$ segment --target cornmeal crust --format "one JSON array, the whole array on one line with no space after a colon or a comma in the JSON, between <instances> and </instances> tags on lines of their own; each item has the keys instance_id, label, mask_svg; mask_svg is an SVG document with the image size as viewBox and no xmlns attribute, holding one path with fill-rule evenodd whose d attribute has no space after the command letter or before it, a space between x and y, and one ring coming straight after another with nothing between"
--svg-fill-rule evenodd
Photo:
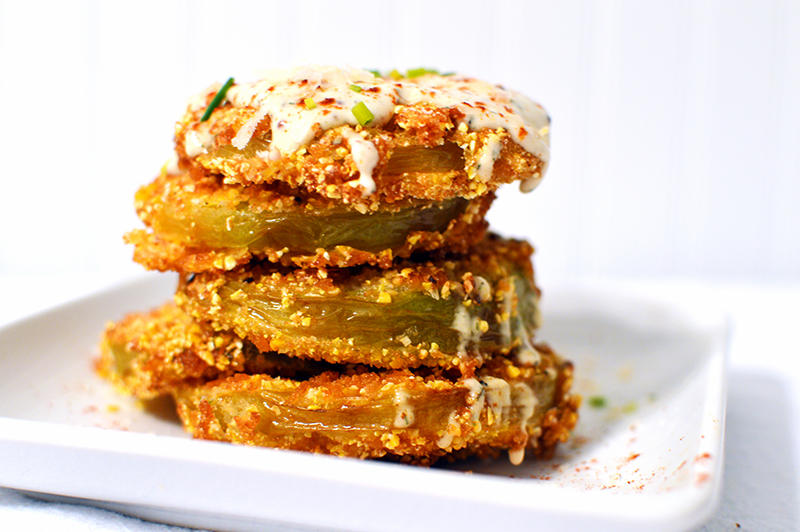
<instances>
[{"instance_id":1,"label":"cornmeal crust","mask_svg":"<svg viewBox=\"0 0 800 532\"><path fill-rule=\"evenodd\" d=\"M525 348L539 322L538 299L530 257L532 250L529 244L490 235L464 255L400 261L391 270L370 267L324 270L285 269L268 263L248 266L224 273L210 272L182 276L175 297L175 302L198 320L208 322L217 330L231 330L263 351L273 351L331 362L361 363L384 368L405 368L423 365L447 367L482 364L486 356L507 353L516 348Z\"/></svg>"},{"instance_id":2,"label":"cornmeal crust","mask_svg":"<svg viewBox=\"0 0 800 532\"><path fill-rule=\"evenodd\" d=\"M248 83L234 83L206 121L201 119L221 87L217 84L191 99L186 112L175 127L176 152L180 166L196 173L210 172L222 174L226 182L244 184L279 182L347 203L368 204L376 197L387 203L409 198L440 201L456 197L473 198L494 190L501 184L521 180L524 191L534 188L544 175L549 158L549 118L540 106L519 93L467 77L430 74L412 79L389 79L372 76L369 72L331 67L314 67L267 73L263 79ZM361 125L352 110L363 104L375 118Z\"/></svg>"},{"instance_id":3,"label":"cornmeal crust","mask_svg":"<svg viewBox=\"0 0 800 532\"><path fill-rule=\"evenodd\" d=\"M327 371L347 372L348 365L334 365L258 351L251 343L242 340L230 332L218 331L198 323L171 302L150 311L130 314L117 322L107 324L102 337L96 368L102 376L112 381L121 391L141 399L150 399L173 392L179 386L194 385L239 373L259 373L292 378L309 376Z\"/></svg>"},{"instance_id":4,"label":"cornmeal crust","mask_svg":"<svg viewBox=\"0 0 800 532\"><path fill-rule=\"evenodd\" d=\"M140 218L150 230L134 230L126 235L126 241L135 245L134 259L149 269L194 272L210 270L229 270L255 259L262 259L300 267L348 267L367 263L388 269L396 257L408 257L413 253L445 248L453 252L464 252L484 235L487 225L484 216L495 197L490 193L471 200L455 198L441 202L406 201L390 204L375 203L361 211L352 206L282 187L254 185L248 187L225 185L219 176L163 173L151 183L139 189L134 203Z\"/></svg>"},{"instance_id":5,"label":"cornmeal crust","mask_svg":"<svg viewBox=\"0 0 800 532\"><path fill-rule=\"evenodd\" d=\"M408 370L394 370L346 375L328 372L304 381L258 375L237 375L195 387L180 387L174 394L184 426L197 438L363 458L393 457L407 462L428 463L456 452L460 458L473 454L488 455L506 448L513 463L520 463L528 449L536 456L549 456L558 442L566 441L577 419L576 413L580 400L568 394L572 379L572 367L546 348L539 346L543 356L536 366L518 364L507 358L495 358L473 373L454 378L434 373L423 376Z\"/></svg>"}]
</instances>

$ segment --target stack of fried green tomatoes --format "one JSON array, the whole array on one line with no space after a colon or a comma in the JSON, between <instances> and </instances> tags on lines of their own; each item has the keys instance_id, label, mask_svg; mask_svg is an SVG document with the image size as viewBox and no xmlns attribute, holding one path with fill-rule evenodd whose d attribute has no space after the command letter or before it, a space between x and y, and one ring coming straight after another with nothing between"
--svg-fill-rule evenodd
<instances>
[{"instance_id":1,"label":"stack of fried green tomatoes","mask_svg":"<svg viewBox=\"0 0 800 532\"><path fill-rule=\"evenodd\" d=\"M488 233L485 217L499 185L519 181L522 192L532 191L544 175L549 159L549 118L541 106L521 94L479 80L422 69L384 75L350 68L312 66L260 72L255 81L217 83L191 98L175 130L175 155L154 181L138 190L134 204L145 227L126 234L136 261L147 268L180 273L174 300L147 312L132 314L106 327L98 370L124 391L142 399L172 395L185 428L197 438L363 458L384 458L427 465L442 457L494 456L505 450L514 464L528 456L549 456L576 423L579 398L571 395L572 366L534 338L540 319L529 244Z\"/></svg>"}]
</instances>

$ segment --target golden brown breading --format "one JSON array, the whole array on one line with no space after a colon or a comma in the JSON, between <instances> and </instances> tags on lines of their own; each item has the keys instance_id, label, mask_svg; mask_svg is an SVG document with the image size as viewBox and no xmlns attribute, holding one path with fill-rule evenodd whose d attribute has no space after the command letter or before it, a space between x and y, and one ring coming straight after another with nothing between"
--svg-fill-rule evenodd
<instances>
[{"instance_id":1,"label":"golden brown breading","mask_svg":"<svg viewBox=\"0 0 800 532\"><path fill-rule=\"evenodd\" d=\"M327 371L352 372L357 368L347 365L335 365L283 356L273 353L261 353L251 344L228 332L219 332L199 324L171 302L148 312L130 314L118 322L108 324L103 334L97 368L100 374L114 382L122 391L141 399L149 399L172 392L179 385L196 384L238 373L262 373L277 377L304 378Z\"/></svg>"},{"instance_id":2,"label":"golden brown breading","mask_svg":"<svg viewBox=\"0 0 800 532\"><path fill-rule=\"evenodd\" d=\"M137 192L135 205L140 218L153 231L136 230L126 235L126 240L135 245L134 259L150 269L195 272L210 270L229 270L254 258L303 267L348 267L367 263L388 268L395 257L409 257L413 252L433 250L444 247L454 252L463 252L483 237L487 224L483 218L495 196L491 193L472 200L456 198L442 202L405 201L393 204L372 203L361 212L352 206L279 187L253 185L248 187L224 185L218 175L163 174Z\"/></svg>"},{"instance_id":3,"label":"golden brown breading","mask_svg":"<svg viewBox=\"0 0 800 532\"><path fill-rule=\"evenodd\" d=\"M376 188L384 201L391 202L409 198L440 201L456 197L473 198L495 190L501 185L518 180L520 175L531 175L541 171L542 164L515 144L504 131L469 132L455 129L440 148L411 144L416 139L402 134L402 130L377 130L356 128L368 140L378 148L379 160L373 175ZM224 143L226 136L230 138L236 130L231 125L215 137L216 146L207 153L192 159L185 157L180 162L195 172L209 171L224 175L227 183L238 184L284 182L293 187L306 190L347 203L359 204L364 201L364 193L351 183L358 180L359 172L350 152L352 147L343 137L342 128L326 131L306 151L298 151L276 162L265 160L249 150L237 150ZM485 181L470 176L480 164L481 151L491 142L491 136L496 137L501 146L500 156L495 162L491 180ZM461 158L450 155L456 150L461 151ZM179 129L176 139L180 142L180 135L184 131ZM400 127L391 122L386 128ZM432 165L437 161L442 165L438 168Z\"/></svg>"},{"instance_id":4,"label":"golden brown breading","mask_svg":"<svg viewBox=\"0 0 800 532\"><path fill-rule=\"evenodd\" d=\"M218 330L230 330L252 342L260 349L333 362L363 363L378 367L403 368L423 365L447 367L482 364L485 357L526 345L538 324L538 291L534 283L530 255L533 249L526 243L491 236L478 244L466 255L421 261L413 260L400 261L391 270L368 267L330 270L288 269L270 264L253 265L223 273L209 272L182 277L174 300L198 320L210 322Z\"/></svg>"},{"instance_id":5,"label":"golden brown breading","mask_svg":"<svg viewBox=\"0 0 800 532\"><path fill-rule=\"evenodd\" d=\"M97 367L100 374L111 380L120 388L140 398L151 398L168 392L179 382L204 381L244 370L246 360L242 341L229 332L218 332L198 326L188 315L170 303L150 312L130 314L118 322L106 325L101 344L101 355Z\"/></svg>"},{"instance_id":6,"label":"golden brown breading","mask_svg":"<svg viewBox=\"0 0 800 532\"><path fill-rule=\"evenodd\" d=\"M549 119L541 107L518 93L466 77L429 75L411 79L381 79L363 71L319 67L284 72L252 83L234 84L208 121L200 120L220 87L213 87L191 100L186 113L176 125L176 151L182 167L222 174L227 182L240 184L281 182L347 203L361 203L367 195L376 195L389 203L406 198L440 201L456 197L473 198L495 190L501 184L521 180L529 190L543 177L549 157ZM362 125L350 109L362 104L374 118Z\"/></svg>"},{"instance_id":7,"label":"golden brown breading","mask_svg":"<svg viewBox=\"0 0 800 532\"><path fill-rule=\"evenodd\" d=\"M548 455L576 423L579 400L568 395L572 377L571 365L562 361L546 347L539 346L542 357L537 365L524 365L507 358L495 358L474 373L451 378L439 373L423 376L407 370L371 372L345 376L331 372L303 381L239 374L203 385L182 387L175 392L179 415L187 429L197 438L363 458L392 457L408 462L428 463L454 452L461 457L471 454L486 455L498 449L508 449L512 462L520 463L527 448L539 456Z\"/></svg>"}]
</instances>

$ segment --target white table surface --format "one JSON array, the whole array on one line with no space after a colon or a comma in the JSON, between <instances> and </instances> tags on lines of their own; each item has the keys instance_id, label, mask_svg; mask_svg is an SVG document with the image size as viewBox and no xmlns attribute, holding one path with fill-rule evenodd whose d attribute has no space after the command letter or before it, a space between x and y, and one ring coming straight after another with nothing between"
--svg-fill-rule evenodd
<instances>
[{"instance_id":1,"label":"white table surface","mask_svg":"<svg viewBox=\"0 0 800 532\"><path fill-rule=\"evenodd\" d=\"M800 347L797 340L800 321L800 283L785 285L716 281L712 282L651 280L647 281L625 281L625 285L639 285L649 293L663 290L713 302L729 315L732 327L725 452L725 471L722 502L717 512L701 530L707 532L746 530L753 531L800 531L800 422ZM43 502L6 488L0 488L0 528L4 531L52 530L65 531L149 531L158 532L184 529L145 521L86 506ZM121 280L111 275L0 275L0 326L85 294L107 287Z\"/></svg>"}]
</instances>

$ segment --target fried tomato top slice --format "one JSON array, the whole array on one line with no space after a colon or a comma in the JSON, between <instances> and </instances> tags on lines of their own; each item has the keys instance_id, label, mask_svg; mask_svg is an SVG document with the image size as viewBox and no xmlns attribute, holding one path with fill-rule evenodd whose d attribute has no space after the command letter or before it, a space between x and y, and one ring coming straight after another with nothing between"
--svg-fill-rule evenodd
<instances>
[{"instance_id":1,"label":"fried tomato top slice","mask_svg":"<svg viewBox=\"0 0 800 532\"><path fill-rule=\"evenodd\" d=\"M186 112L176 125L176 151L181 167L223 174L226 182L244 184L280 181L334 199L357 204L374 195L391 202L406 198L440 201L456 197L473 198L494 190L501 184L519 180L524 191L533 189L543 177L549 160L549 117L539 104L516 92L469 77L429 74L411 79L381 78L363 70L315 66L266 71L259 81L233 84L206 121L201 120L222 86L214 85L189 100Z\"/></svg>"}]
</instances>

